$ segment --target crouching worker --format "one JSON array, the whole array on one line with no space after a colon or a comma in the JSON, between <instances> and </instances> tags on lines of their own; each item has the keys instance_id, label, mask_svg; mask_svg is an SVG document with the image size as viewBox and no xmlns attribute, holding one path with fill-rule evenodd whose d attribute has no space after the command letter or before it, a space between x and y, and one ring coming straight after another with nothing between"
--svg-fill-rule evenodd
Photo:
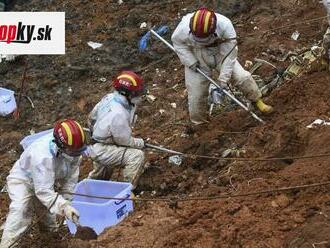
<instances>
[{"instance_id":1,"label":"crouching worker","mask_svg":"<svg viewBox=\"0 0 330 248\"><path fill-rule=\"evenodd\" d=\"M113 82L113 86L115 91L105 96L94 108L90 114L88 120L92 135L93 145L89 146L88 152L93 162L93 171L89 174L89 178L104 180L109 180L115 167L123 166L123 176L125 181L131 182L135 189L139 178L143 172L144 162L144 152L140 149L144 149L144 139L132 137L132 127L134 120L136 108L145 92L145 87L142 78L138 75L131 71L123 71Z\"/></svg>"},{"instance_id":2,"label":"crouching worker","mask_svg":"<svg viewBox=\"0 0 330 248\"><path fill-rule=\"evenodd\" d=\"M57 231L58 226L56 220L56 215L61 215L76 223L78 222L79 216L79 212L70 205L70 196L61 194L60 192L72 192L78 180L79 172L79 166L81 162L81 154L85 148L85 137L82 128L76 121L68 119L55 124L53 133L47 135L33 142L22 154L11 170L7 180L7 189L11 201L9 209L9 213L5 224L0 246L2 248L12 247L13 243L17 244L17 240L20 236L28 227L31 223L34 211L39 216L45 216L39 221L40 230L53 231ZM58 192L55 191L56 186Z\"/></svg>"}]
</instances>

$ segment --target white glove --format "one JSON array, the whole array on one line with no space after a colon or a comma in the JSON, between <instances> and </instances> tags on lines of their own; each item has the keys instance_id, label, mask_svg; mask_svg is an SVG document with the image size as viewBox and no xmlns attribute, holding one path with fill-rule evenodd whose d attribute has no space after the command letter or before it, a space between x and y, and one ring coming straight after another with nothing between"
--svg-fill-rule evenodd
<instances>
[{"instance_id":1,"label":"white glove","mask_svg":"<svg viewBox=\"0 0 330 248\"><path fill-rule=\"evenodd\" d=\"M85 150L83 151L81 155L84 157L91 157L91 146L87 146Z\"/></svg>"},{"instance_id":2,"label":"white glove","mask_svg":"<svg viewBox=\"0 0 330 248\"><path fill-rule=\"evenodd\" d=\"M222 104L224 100L225 94L219 88L212 84L210 84L209 89L209 95L208 99L209 105L214 104Z\"/></svg>"},{"instance_id":3,"label":"white glove","mask_svg":"<svg viewBox=\"0 0 330 248\"><path fill-rule=\"evenodd\" d=\"M78 210L77 210L73 207L71 205L67 205L64 209L64 213L65 217L77 225L79 224L79 219L80 215Z\"/></svg>"},{"instance_id":4,"label":"white glove","mask_svg":"<svg viewBox=\"0 0 330 248\"><path fill-rule=\"evenodd\" d=\"M133 138L133 147L139 149L143 149L145 147L145 143L143 139L141 138Z\"/></svg>"},{"instance_id":5,"label":"white glove","mask_svg":"<svg viewBox=\"0 0 330 248\"><path fill-rule=\"evenodd\" d=\"M226 90L229 90L227 82L226 82L219 80L218 81L218 85L222 88Z\"/></svg>"}]
</instances>

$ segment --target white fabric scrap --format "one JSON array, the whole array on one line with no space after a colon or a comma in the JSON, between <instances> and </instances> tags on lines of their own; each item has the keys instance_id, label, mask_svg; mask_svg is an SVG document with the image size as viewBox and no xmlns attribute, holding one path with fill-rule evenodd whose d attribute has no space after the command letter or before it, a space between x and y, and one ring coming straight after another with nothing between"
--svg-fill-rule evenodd
<instances>
[{"instance_id":1,"label":"white fabric scrap","mask_svg":"<svg viewBox=\"0 0 330 248\"><path fill-rule=\"evenodd\" d=\"M292 35L291 38L296 41L297 41L300 35L299 31L295 31Z\"/></svg>"},{"instance_id":2,"label":"white fabric scrap","mask_svg":"<svg viewBox=\"0 0 330 248\"><path fill-rule=\"evenodd\" d=\"M147 24L148 23L144 22L140 24L140 29L142 29L147 28Z\"/></svg>"},{"instance_id":3,"label":"white fabric scrap","mask_svg":"<svg viewBox=\"0 0 330 248\"><path fill-rule=\"evenodd\" d=\"M14 55L1 55L0 53L0 63L3 61L9 61L10 62L15 60L16 56Z\"/></svg>"},{"instance_id":4,"label":"white fabric scrap","mask_svg":"<svg viewBox=\"0 0 330 248\"><path fill-rule=\"evenodd\" d=\"M90 41L86 43L92 48L95 49L102 47L103 45L104 44L100 43Z\"/></svg>"},{"instance_id":5,"label":"white fabric scrap","mask_svg":"<svg viewBox=\"0 0 330 248\"><path fill-rule=\"evenodd\" d=\"M315 128L320 125L325 126L329 126L330 124L330 122L328 122L324 120L320 119L316 119L315 121L310 124L311 125L305 126L308 128Z\"/></svg>"}]
</instances>

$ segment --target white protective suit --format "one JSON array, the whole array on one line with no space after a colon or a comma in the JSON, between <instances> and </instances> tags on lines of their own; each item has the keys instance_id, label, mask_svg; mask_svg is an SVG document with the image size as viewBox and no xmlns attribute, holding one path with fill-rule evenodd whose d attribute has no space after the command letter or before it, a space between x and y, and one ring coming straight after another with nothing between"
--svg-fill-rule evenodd
<instances>
[{"instance_id":1,"label":"white protective suit","mask_svg":"<svg viewBox=\"0 0 330 248\"><path fill-rule=\"evenodd\" d=\"M55 192L55 186L58 191L67 191L72 192L78 180L79 172L79 166L81 162L81 157L74 158L70 157L65 157L58 153L57 146L51 141L54 139L52 134L48 134L31 144L22 154L19 159L14 165L7 179L7 189L11 201L9 209L9 213L5 224L0 247L5 248L9 247L26 229L30 225L34 212L39 216L43 215L49 208L49 211L45 218L41 220L41 230L57 231L56 214L64 215L65 208L70 204L70 196L65 195L61 195Z\"/></svg>"},{"instance_id":2,"label":"white protective suit","mask_svg":"<svg viewBox=\"0 0 330 248\"><path fill-rule=\"evenodd\" d=\"M188 92L188 100L190 117L191 121L197 124L205 122L207 110L207 99L209 83L203 76L189 68L198 61L201 69L210 76L213 69L217 70L219 74L218 80L224 87L232 76L236 85L245 95L248 99L254 102L261 97L261 93L251 75L248 71L244 70L237 60L237 54L238 50L236 46L236 33L231 21L223 15L216 14L217 20L216 33L207 43L203 43L196 42L190 32L189 24L193 13L184 16L172 35L172 39L173 45L182 63L185 67L185 82Z\"/></svg>"},{"instance_id":3,"label":"white protective suit","mask_svg":"<svg viewBox=\"0 0 330 248\"><path fill-rule=\"evenodd\" d=\"M132 125L135 113L135 109L128 101L126 97L115 91L107 95L95 106L89 116L89 121L92 133L92 138L96 143L88 148L89 154L94 163L94 170L89 174L89 178L106 180L110 179L114 166L124 166L123 172L124 180L132 183L134 188L136 186L139 176L143 173L144 153L141 149L144 147L144 143L143 139L132 137L132 132L131 125Z\"/></svg>"},{"instance_id":4,"label":"white protective suit","mask_svg":"<svg viewBox=\"0 0 330 248\"><path fill-rule=\"evenodd\" d=\"M323 47L324 47L327 54L327 57L330 61L330 0L323 0L323 3L327 11L328 19L328 25L329 25L325 34L324 33L323 43Z\"/></svg>"}]
</instances>

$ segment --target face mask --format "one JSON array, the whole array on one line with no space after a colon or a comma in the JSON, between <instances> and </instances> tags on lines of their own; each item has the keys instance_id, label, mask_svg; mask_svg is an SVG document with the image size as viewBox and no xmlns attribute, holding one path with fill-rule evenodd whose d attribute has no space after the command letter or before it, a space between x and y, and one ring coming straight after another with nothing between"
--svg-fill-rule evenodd
<instances>
[{"instance_id":1,"label":"face mask","mask_svg":"<svg viewBox=\"0 0 330 248\"><path fill-rule=\"evenodd\" d=\"M135 105L137 105L141 103L142 102L142 98L140 95L139 97L135 97L131 99L131 103Z\"/></svg>"},{"instance_id":2,"label":"face mask","mask_svg":"<svg viewBox=\"0 0 330 248\"><path fill-rule=\"evenodd\" d=\"M193 35L192 34L193 39L197 44L202 45L207 45L214 42L215 38L215 37L211 35L207 37L203 38L199 38Z\"/></svg>"}]
</instances>

